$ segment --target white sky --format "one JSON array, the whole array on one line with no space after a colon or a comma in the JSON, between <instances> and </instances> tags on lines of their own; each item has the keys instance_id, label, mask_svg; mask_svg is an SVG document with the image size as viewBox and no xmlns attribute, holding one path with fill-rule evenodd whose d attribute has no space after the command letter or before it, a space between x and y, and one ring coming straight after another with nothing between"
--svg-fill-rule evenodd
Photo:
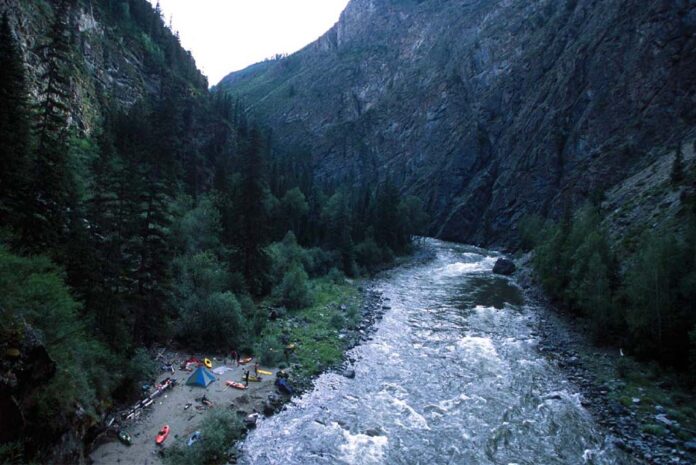
<instances>
[{"instance_id":1,"label":"white sky","mask_svg":"<svg viewBox=\"0 0 696 465\"><path fill-rule=\"evenodd\" d=\"M331 27L338 19L349 0L159 0L167 24L172 19L173 29L179 32L182 45L193 54L199 68L208 76L210 85L215 85L230 72L239 70L280 53L291 53L314 41ZM158 0L150 0L154 6Z\"/></svg>"}]
</instances>

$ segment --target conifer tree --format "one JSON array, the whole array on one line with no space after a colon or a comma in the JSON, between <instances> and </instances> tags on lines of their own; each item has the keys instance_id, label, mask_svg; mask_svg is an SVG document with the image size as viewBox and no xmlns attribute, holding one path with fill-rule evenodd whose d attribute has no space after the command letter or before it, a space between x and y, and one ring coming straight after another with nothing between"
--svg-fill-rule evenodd
<instances>
[{"instance_id":1,"label":"conifer tree","mask_svg":"<svg viewBox=\"0 0 696 465\"><path fill-rule=\"evenodd\" d=\"M19 211L27 194L30 139L30 114L22 54L11 29L8 16L5 11L0 24L0 224L15 225Z\"/></svg>"},{"instance_id":2,"label":"conifer tree","mask_svg":"<svg viewBox=\"0 0 696 465\"><path fill-rule=\"evenodd\" d=\"M37 149L34 166L34 178L32 184L33 200L28 223L23 226L24 241L33 249L46 249L59 243L68 226L70 209L74 206L74 182L69 166L69 130L68 125L69 111L72 43L71 22L73 0L61 0L56 12L54 22L50 34L50 41L46 49L46 72L41 76L44 83L41 105L39 110L37 130Z\"/></svg>"},{"instance_id":3,"label":"conifer tree","mask_svg":"<svg viewBox=\"0 0 696 465\"><path fill-rule=\"evenodd\" d=\"M266 290L267 284L266 271L268 267L268 258L264 249L268 242L268 214L266 203L268 192L266 181L266 170L262 137L258 128L254 127L250 130L246 149L244 151L241 166L241 173L242 179L238 205L240 210L240 249L243 266L243 274L251 292L259 296Z\"/></svg>"}]
</instances>

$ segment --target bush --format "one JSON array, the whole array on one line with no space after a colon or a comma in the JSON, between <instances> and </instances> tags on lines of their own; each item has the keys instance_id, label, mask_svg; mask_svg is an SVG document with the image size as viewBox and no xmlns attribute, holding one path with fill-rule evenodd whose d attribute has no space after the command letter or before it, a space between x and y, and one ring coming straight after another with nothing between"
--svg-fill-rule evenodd
<instances>
[{"instance_id":1,"label":"bush","mask_svg":"<svg viewBox=\"0 0 696 465\"><path fill-rule=\"evenodd\" d=\"M393 260L393 253L387 248L380 248L374 239L370 237L358 244L355 248L355 255L357 264L361 267L370 272L376 271L382 264L387 263Z\"/></svg>"},{"instance_id":2,"label":"bush","mask_svg":"<svg viewBox=\"0 0 696 465\"><path fill-rule=\"evenodd\" d=\"M277 366L284 358L284 347L278 339L272 336L266 336L257 343L254 348L254 353L258 358L261 364L261 365L270 367Z\"/></svg>"},{"instance_id":3,"label":"bush","mask_svg":"<svg viewBox=\"0 0 696 465\"><path fill-rule=\"evenodd\" d=\"M196 348L205 349L215 348L226 349L238 346L243 341L248 329L246 320L242 312L242 307L234 294L228 290L230 275L220 261L210 252L204 252L177 258L174 264L176 280L176 302L179 309L178 337Z\"/></svg>"},{"instance_id":4,"label":"bush","mask_svg":"<svg viewBox=\"0 0 696 465\"><path fill-rule=\"evenodd\" d=\"M331 326L338 330L340 330L345 327L346 323L345 319L340 313L336 313L331 317L330 322Z\"/></svg>"},{"instance_id":5,"label":"bush","mask_svg":"<svg viewBox=\"0 0 696 465\"><path fill-rule=\"evenodd\" d=\"M238 346L242 342L247 331L246 322L242 316L241 307L235 296L230 292L216 292L203 299L198 299L194 297L190 300L181 320L179 330L179 336L190 343L193 347L203 349L227 349Z\"/></svg>"},{"instance_id":6,"label":"bush","mask_svg":"<svg viewBox=\"0 0 696 465\"><path fill-rule=\"evenodd\" d=\"M215 409L208 412L201 425L201 439L190 447L184 444L171 447L164 460L170 465L213 465L227 463L227 452L237 440L241 439L245 429L239 417L229 410ZM183 437L184 441L188 441L188 437Z\"/></svg>"},{"instance_id":7,"label":"bush","mask_svg":"<svg viewBox=\"0 0 696 465\"><path fill-rule=\"evenodd\" d=\"M345 275L339 270L335 267L333 267L329 272L327 275L328 280L333 283L336 284L341 284L345 283Z\"/></svg>"},{"instance_id":8,"label":"bush","mask_svg":"<svg viewBox=\"0 0 696 465\"><path fill-rule=\"evenodd\" d=\"M308 249L303 248L299 245L293 232L289 231L281 242L276 242L267 247L267 252L271 259L271 270L270 274L272 279L275 284L280 283L290 268L295 263L300 263L309 276L316 277L326 274L331 268L337 264L338 258L336 253L331 253L317 247Z\"/></svg>"},{"instance_id":9,"label":"bush","mask_svg":"<svg viewBox=\"0 0 696 465\"><path fill-rule=\"evenodd\" d=\"M280 303L290 309L297 309L310 306L313 301L312 295L308 283L308 278L307 274L299 263L294 262L286 273L282 281L273 291L274 298Z\"/></svg>"}]
</instances>

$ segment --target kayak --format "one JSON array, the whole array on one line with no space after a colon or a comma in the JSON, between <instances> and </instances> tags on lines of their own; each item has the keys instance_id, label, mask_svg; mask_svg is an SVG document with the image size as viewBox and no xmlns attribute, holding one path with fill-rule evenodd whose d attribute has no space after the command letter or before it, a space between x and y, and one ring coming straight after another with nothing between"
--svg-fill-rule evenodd
<instances>
[{"instance_id":1,"label":"kayak","mask_svg":"<svg viewBox=\"0 0 696 465\"><path fill-rule=\"evenodd\" d=\"M252 375L250 375L248 379L249 382L261 382L262 380L262 379L259 375L259 377ZM242 376L242 381L244 381L244 376Z\"/></svg>"},{"instance_id":2,"label":"kayak","mask_svg":"<svg viewBox=\"0 0 696 465\"><path fill-rule=\"evenodd\" d=\"M164 425L157 435L156 438L156 444L158 445L162 445L167 438L170 432L170 428L168 425Z\"/></svg>"},{"instance_id":3,"label":"kayak","mask_svg":"<svg viewBox=\"0 0 696 465\"><path fill-rule=\"evenodd\" d=\"M244 384L235 382L233 381L226 381L226 384L231 387L242 390L248 389L247 388Z\"/></svg>"},{"instance_id":4,"label":"kayak","mask_svg":"<svg viewBox=\"0 0 696 465\"><path fill-rule=\"evenodd\" d=\"M269 375L272 375L272 372L270 371L263 370L259 369L260 370L257 370L259 374L271 376Z\"/></svg>"},{"instance_id":5,"label":"kayak","mask_svg":"<svg viewBox=\"0 0 696 465\"><path fill-rule=\"evenodd\" d=\"M211 367L212 369L212 363L210 359L206 358L205 358L203 362L206 367L210 369Z\"/></svg>"},{"instance_id":6,"label":"kayak","mask_svg":"<svg viewBox=\"0 0 696 465\"><path fill-rule=\"evenodd\" d=\"M129 446L132 445L132 439L130 435L127 432L123 431L119 431L118 436L119 440L124 444Z\"/></svg>"},{"instance_id":7,"label":"kayak","mask_svg":"<svg viewBox=\"0 0 696 465\"><path fill-rule=\"evenodd\" d=\"M254 359L251 357L246 357L239 360L239 364L246 364L252 361Z\"/></svg>"}]
</instances>

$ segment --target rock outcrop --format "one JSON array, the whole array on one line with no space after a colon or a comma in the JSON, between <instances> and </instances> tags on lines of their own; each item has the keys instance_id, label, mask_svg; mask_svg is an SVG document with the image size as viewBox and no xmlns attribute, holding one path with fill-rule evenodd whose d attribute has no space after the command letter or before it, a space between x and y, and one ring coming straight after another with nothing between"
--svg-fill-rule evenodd
<instances>
[{"instance_id":1,"label":"rock outcrop","mask_svg":"<svg viewBox=\"0 0 696 465\"><path fill-rule=\"evenodd\" d=\"M226 77L218 86L242 97L254 114L272 128L281 146L309 150L319 178L335 180L357 177L370 182L389 177L405 192L424 198L433 218L431 233L443 238L485 244L514 245L519 217L531 212L556 217L588 198L608 189L652 163L655 153L672 147L696 122L696 2L692 0L629 1L599 0L352 0L335 26L313 44L287 58L262 63Z\"/></svg>"},{"instance_id":2,"label":"rock outcrop","mask_svg":"<svg viewBox=\"0 0 696 465\"><path fill-rule=\"evenodd\" d=\"M499 258L494 265L493 269L493 273L503 275L510 275L514 273L516 269L515 264L511 261L507 259L503 258Z\"/></svg>"}]
</instances>

